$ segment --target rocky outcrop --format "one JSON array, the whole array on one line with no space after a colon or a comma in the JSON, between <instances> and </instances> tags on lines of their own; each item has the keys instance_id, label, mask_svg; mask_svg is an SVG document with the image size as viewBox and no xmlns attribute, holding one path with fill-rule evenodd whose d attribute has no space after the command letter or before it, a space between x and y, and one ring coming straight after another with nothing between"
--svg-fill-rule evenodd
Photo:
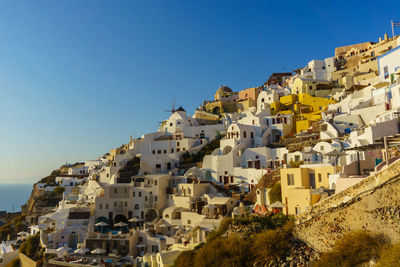
<instances>
[{"instance_id":1,"label":"rocky outcrop","mask_svg":"<svg viewBox=\"0 0 400 267\"><path fill-rule=\"evenodd\" d=\"M26 204L22 206L22 213L29 216L35 214L42 214L44 210L45 211L46 211L50 208L54 208L62 198L62 194L57 194L53 192L44 191L43 189L37 189L35 185L34 184L34 188Z\"/></svg>"},{"instance_id":2,"label":"rocky outcrop","mask_svg":"<svg viewBox=\"0 0 400 267\"><path fill-rule=\"evenodd\" d=\"M342 192L324 200L310 208L310 210L297 217L297 225L294 231L296 236L312 247L320 251L327 251L333 247L336 242L345 234L351 231L358 230L365 230L386 236L392 242L400 242L400 161L397 161L385 169L371 176Z\"/></svg>"}]
</instances>

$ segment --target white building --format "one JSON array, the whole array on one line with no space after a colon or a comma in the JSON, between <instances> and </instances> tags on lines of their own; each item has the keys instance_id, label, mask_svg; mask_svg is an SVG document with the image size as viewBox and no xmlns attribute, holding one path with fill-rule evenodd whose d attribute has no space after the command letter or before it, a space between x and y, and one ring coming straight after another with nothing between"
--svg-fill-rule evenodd
<instances>
[{"instance_id":1,"label":"white building","mask_svg":"<svg viewBox=\"0 0 400 267\"><path fill-rule=\"evenodd\" d=\"M332 73L335 69L334 64L334 59L335 58L331 57L323 60L313 60L308 63L301 71L300 76L303 78L309 79L320 80L331 81L332 79Z\"/></svg>"},{"instance_id":2,"label":"white building","mask_svg":"<svg viewBox=\"0 0 400 267\"><path fill-rule=\"evenodd\" d=\"M392 74L396 73L400 73L400 46L397 46L397 47L390 50L384 54L378 57L379 77L382 81L383 80L390 78Z\"/></svg>"}]
</instances>

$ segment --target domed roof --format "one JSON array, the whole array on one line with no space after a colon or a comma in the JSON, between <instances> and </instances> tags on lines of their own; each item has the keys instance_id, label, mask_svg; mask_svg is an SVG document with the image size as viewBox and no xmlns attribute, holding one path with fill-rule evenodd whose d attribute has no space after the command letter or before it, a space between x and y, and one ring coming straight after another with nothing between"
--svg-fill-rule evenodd
<instances>
[{"instance_id":1,"label":"domed roof","mask_svg":"<svg viewBox=\"0 0 400 267\"><path fill-rule=\"evenodd\" d=\"M217 91L217 93L222 92L220 93L225 92L232 92L232 89L226 86L222 86L222 84Z\"/></svg>"},{"instance_id":2,"label":"domed roof","mask_svg":"<svg viewBox=\"0 0 400 267\"><path fill-rule=\"evenodd\" d=\"M222 84L216 92L215 95L215 100L220 100L222 94L223 95L225 93L231 93L233 92L232 89L226 86L222 86Z\"/></svg>"}]
</instances>

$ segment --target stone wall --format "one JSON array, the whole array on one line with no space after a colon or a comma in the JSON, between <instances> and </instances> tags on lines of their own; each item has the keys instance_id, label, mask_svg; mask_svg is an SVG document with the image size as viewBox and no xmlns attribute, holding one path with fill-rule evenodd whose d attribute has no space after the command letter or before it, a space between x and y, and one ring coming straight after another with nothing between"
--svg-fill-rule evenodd
<instances>
[{"instance_id":1,"label":"stone wall","mask_svg":"<svg viewBox=\"0 0 400 267\"><path fill-rule=\"evenodd\" d=\"M359 183L312 206L308 211L301 214L296 218L296 226L294 231L296 236L318 251L327 251L346 233L350 231L363 229L371 232L384 234L389 239L394 242L400 241L400 161L396 161L387 168L365 179Z\"/></svg>"},{"instance_id":2,"label":"stone wall","mask_svg":"<svg viewBox=\"0 0 400 267\"><path fill-rule=\"evenodd\" d=\"M31 259L24 254L23 253L19 253L20 265L22 267L35 267L37 266L37 262Z\"/></svg>"}]
</instances>

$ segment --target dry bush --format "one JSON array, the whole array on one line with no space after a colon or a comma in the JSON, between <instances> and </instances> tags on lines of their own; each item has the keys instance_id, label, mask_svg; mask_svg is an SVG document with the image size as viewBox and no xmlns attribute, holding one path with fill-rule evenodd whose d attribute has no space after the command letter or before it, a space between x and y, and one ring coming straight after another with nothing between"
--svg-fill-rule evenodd
<instances>
[{"instance_id":1,"label":"dry bush","mask_svg":"<svg viewBox=\"0 0 400 267\"><path fill-rule=\"evenodd\" d=\"M364 263L368 262L373 259L378 259L381 249L385 245L385 241L382 236L374 235L368 232L364 231L354 231L346 235L340 240L336 244L330 252L323 253L320 258L315 265L317 267L324 267L337 266L350 267L357 266Z\"/></svg>"},{"instance_id":2,"label":"dry bush","mask_svg":"<svg viewBox=\"0 0 400 267\"><path fill-rule=\"evenodd\" d=\"M238 236L234 235L226 239L217 239L210 242L206 245L200 248L197 252L194 259L194 264L191 266L198 267L221 266L239 267L246 266L248 262L249 257L248 253L249 249L249 242Z\"/></svg>"},{"instance_id":3,"label":"dry bush","mask_svg":"<svg viewBox=\"0 0 400 267\"><path fill-rule=\"evenodd\" d=\"M190 267L194 266L194 261L196 253L194 251L190 250L186 251L183 251L180 253L175 261L174 267Z\"/></svg>"},{"instance_id":4,"label":"dry bush","mask_svg":"<svg viewBox=\"0 0 400 267\"><path fill-rule=\"evenodd\" d=\"M400 243L398 243L392 246L385 246L382 250L382 252L379 259L377 263L377 267L385 267L398 266L400 263Z\"/></svg>"},{"instance_id":5,"label":"dry bush","mask_svg":"<svg viewBox=\"0 0 400 267\"><path fill-rule=\"evenodd\" d=\"M271 261L276 259L283 258L286 252L290 249L291 245L290 236L290 231L285 230L281 229L279 230L270 230L257 234L254 241L252 245L251 252L253 260L257 263L267 263Z\"/></svg>"}]
</instances>

